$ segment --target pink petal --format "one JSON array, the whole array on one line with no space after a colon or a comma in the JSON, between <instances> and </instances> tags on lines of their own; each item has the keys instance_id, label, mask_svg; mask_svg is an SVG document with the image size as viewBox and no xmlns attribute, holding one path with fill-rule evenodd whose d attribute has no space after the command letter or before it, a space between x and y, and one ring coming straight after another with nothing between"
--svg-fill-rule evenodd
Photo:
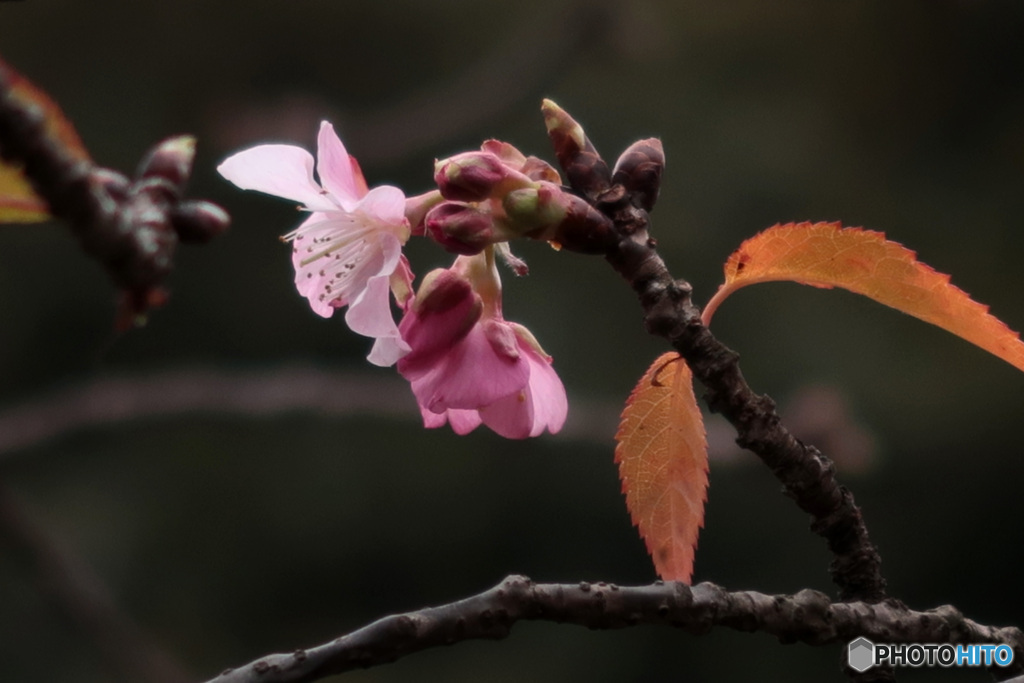
<instances>
[{"instance_id":1,"label":"pink petal","mask_svg":"<svg viewBox=\"0 0 1024 683\"><path fill-rule=\"evenodd\" d=\"M370 277L363 283L353 282L353 290L361 289L351 301L345 319L349 327L358 334L375 338L386 336L401 338L398 329L394 321L390 305L390 276L398 264L402 249L394 237L389 235L382 235L378 241L379 256L375 254L373 260L381 260L377 274Z\"/></svg>"},{"instance_id":2,"label":"pink petal","mask_svg":"<svg viewBox=\"0 0 1024 683\"><path fill-rule=\"evenodd\" d=\"M259 146L231 155L216 168L221 175L242 189L258 191L296 201L311 210L333 210L337 208L323 192L313 179L313 157L305 150L297 146L275 144Z\"/></svg>"},{"instance_id":3,"label":"pink petal","mask_svg":"<svg viewBox=\"0 0 1024 683\"><path fill-rule=\"evenodd\" d=\"M421 406L436 413L452 408L467 409L478 409L524 388L529 377L529 365L521 358L514 360L497 356L479 325L475 325L469 332L432 366L411 368L405 367L399 362L399 370L411 383L413 392Z\"/></svg>"},{"instance_id":4,"label":"pink petal","mask_svg":"<svg viewBox=\"0 0 1024 683\"><path fill-rule=\"evenodd\" d=\"M355 157L350 155L349 160L356 189L356 197L364 197L369 191L369 189L363 173L359 164Z\"/></svg>"},{"instance_id":5,"label":"pink petal","mask_svg":"<svg viewBox=\"0 0 1024 683\"><path fill-rule=\"evenodd\" d=\"M424 424L424 428L432 429L442 427L448 423L448 411L440 413L434 413L418 405Z\"/></svg>"},{"instance_id":6,"label":"pink petal","mask_svg":"<svg viewBox=\"0 0 1024 683\"><path fill-rule=\"evenodd\" d=\"M324 317L329 317L334 309L354 303L365 289L370 278L379 275L390 276L399 263L401 248L398 238L389 233L380 233L341 212L337 211L330 214L313 214L324 217L323 221L307 220L295 238L292 258L296 273L296 286L300 293L308 299L313 310ZM330 243L336 245L332 251L314 259Z\"/></svg>"},{"instance_id":7,"label":"pink petal","mask_svg":"<svg viewBox=\"0 0 1024 683\"><path fill-rule=\"evenodd\" d=\"M392 274L390 280L391 288L399 307L404 311L408 309L414 294L412 285L414 276L407 258L402 254L399 260L399 263L395 270Z\"/></svg>"},{"instance_id":8,"label":"pink petal","mask_svg":"<svg viewBox=\"0 0 1024 683\"><path fill-rule=\"evenodd\" d=\"M464 435L469 433L481 424L481 418L478 412L474 410L449 409L446 413L450 424L453 430L459 435Z\"/></svg>"},{"instance_id":9,"label":"pink petal","mask_svg":"<svg viewBox=\"0 0 1024 683\"><path fill-rule=\"evenodd\" d=\"M297 291L303 296L309 296L309 292L316 290L321 284L321 279L312 264L302 267L301 262L307 246L312 244L313 235L320 231L316 226L329 220L329 216L325 213L314 212L293 232L301 234L292 240L292 258L295 271L295 283Z\"/></svg>"},{"instance_id":10,"label":"pink petal","mask_svg":"<svg viewBox=\"0 0 1024 683\"><path fill-rule=\"evenodd\" d=\"M385 337L400 338L399 330L393 319L390 304L390 289L387 276L374 276L367 281L366 286L356 299L350 304L345 316L346 323L353 332L364 336L376 338Z\"/></svg>"},{"instance_id":11,"label":"pink petal","mask_svg":"<svg viewBox=\"0 0 1024 683\"><path fill-rule=\"evenodd\" d=\"M318 136L317 171L324 188L331 192L346 210L350 210L362 196L354 178L352 164L348 153L329 121L322 121Z\"/></svg>"},{"instance_id":12,"label":"pink petal","mask_svg":"<svg viewBox=\"0 0 1024 683\"><path fill-rule=\"evenodd\" d=\"M292 263L295 269L295 285L300 294L307 298L313 311L324 317L330 317L336 308L346 305L365 288L365 281L380 268L381 258L374 259L374 252L364 239L353 240L333 253L313 258L323 248L326 240L343 240L345 235L351 228L351 220L330 218L333 214L314 213L302 226L303 232L293 239ZM372 268L366 273L367 264Z\"/></svg>"},{"instance_id":13,"label":"pink petal","mask_svg":"<svg viewBox=\"0 0 1024 683\"><path fill-rule=\"evenodd\" d=\"M480 409L479 412L484 424L503 437L511 439L522 439L533 435L534 415L528 392L525 388Z\"/></svg>"},{"instance_id":14,"label":"pink petal","mask_svg":"<svg viewBox=\"0 0 1024 683\"><path fill-rule=\"evenodd\" d=\"M421 414L426 428L436 428L441 427L450 422L453 430L460 435L468 434L481 424L481 420L477 411L455 409L447 410L441 413L434 413L421 407Z\"/></svg>"},{"instance_id":15,"label":"pink petal","mask_svg":"<svg viewBox=\"0 0 1024 683\"><path fill-rule=\"evenodd\" d=\"M485 334L494 351L499 355L513 360L519 357L518 339L512 327L502 320L492 318L481 322Z\"/></svg>"},{"instance_id":16,"label":"pink petal","mask_svg":"<svg viewBox=\"0 0 1024 683\"><path fill-rule=\"evenodd\" d=\"M500 400L479 410L484 423L495 432L507 438L518 439L537 436L547 429L551 433L556 433L563 427L567 414L568 405L564 387L548 361L527 344L523 344L520 349L531 370L529 381L525 390Z\"/></svg>"},{"instance_id":17,"label":"pink petal","mask_svg":"<svg viewBox=\"0 0 1024 683\"><path fill-rule=\"evenodd\" d=\"M345 318L346 322L353 331L362 335L372 337L377 340L368 358L371 363L381 366L390 366L411 350L409 345L402 340L399 330L393 319L390 304L390 289L387 275L380 275L370 279L365 289L347 311Z\"/></svg>"},{"instance_id":18,"label":"pink petal","mask_svg":"<svg viewBox=\"0 0 1024 683\"><path fill-rule=\"evenodd\" d=\"M522 345L521 350L530 365L531 371L528 387L529 397L532 404L533 420L530 436L537 436L546 429L553 434L559 432L564 425L567 416L568 404L566 393L563 385L550 362L526 345Z\"/></svg>"},{"instance_id":19,"label":"pink petal","mask_svg":"<svg viewBox=\"0 0 1024 683\"><path fill-rule=\"evenodd\" d=\"M408 230L407 220L405 216L405 195L398 187L384 185L373 188L362 198L354 209L386 225L396 228L404 227L408 236Z\"/></svg>"},{"instance_id":20,"label":"pink petal","mask_svg":"<svg viewBox=\"0 0 1024 683\"><path fill-rule=\"evenodd\" d=\"M409 346L399 337L379 337L376 340L367 359L372 364L382 367L388 367L395 364L399 359L409 351Z\"/></svg>"}]
</instances>

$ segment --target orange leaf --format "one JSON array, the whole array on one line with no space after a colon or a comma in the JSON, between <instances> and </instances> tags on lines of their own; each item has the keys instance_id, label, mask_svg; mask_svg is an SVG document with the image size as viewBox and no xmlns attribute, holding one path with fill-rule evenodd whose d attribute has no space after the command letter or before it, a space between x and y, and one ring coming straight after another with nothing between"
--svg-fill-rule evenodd
<instances>
[{"instance_id":1,"label":"orange leaf","mask_svg":"<svg viewBox=\"0 0 1024 683\"><path fill-rule=\"evenodd\" d=\"M11 95L21 102L38 108L44 116L47 133L50 138L64 147L76 159L89 160L89 156L76 131L55 102L46 94L0 59L0 68L8 78ZM45 220L50 217L48 207L44 200L38 197L24 177L20 166L0 159L0 222L32 222Z\"/></svg>"},{"instance_id":2,"label":"orange leaf","mask_svg":"<svg viewBox=\"0 0 1024 683\"><path fill-rule=\"evenodd\" d=\"M29 183L24 177L19 166L13 166L0 158L0 223L13 222L36 222L49 219L48 205L35 194Z\"/></svg>"},{"instance_id":3,"label":"orange leaf","mask_svg":"<svg viewBox=\"0 0 1024 683\"><path fill-rule=\"evenodd\" d=\"M690 583L699 529L703 526L704 508L708 483L707 447L702 416L693 392L691 373L683 358L671 351L659 357L646 372L627 401L616 437L618 443L615 454L628 509L645 542L659 576L663 579Z\"/></svg>"},{"instance_id":4,"label":"orange leaf","mask_svg":"<svg viewBox=\"0 0 1024 683\"><path fill-rule=\"evenodd\" d=\"M950 278L917 261L915 253L899 244L885 239L882 233L855 228L841 228L838 223L800 223L774 226L746 241L729 258L725 266L726 280L709 302L703 313L704 325L708 324L719 304L734 291L749 284L772 281L792 281L823 288L840 287L862 295L947 330L986 350L1024 371L1024 345L1017 334L988 312L988 307L974 301L963 291L950 283Z\"/></svg>"}]
</instances>

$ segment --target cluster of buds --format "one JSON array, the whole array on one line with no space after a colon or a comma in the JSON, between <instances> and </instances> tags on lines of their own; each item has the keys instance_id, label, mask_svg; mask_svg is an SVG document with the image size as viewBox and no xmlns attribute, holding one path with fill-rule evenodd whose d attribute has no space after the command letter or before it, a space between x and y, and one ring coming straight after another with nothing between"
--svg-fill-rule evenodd
<instances>
[{"instance_id":1,"label":"cluster of buds","mask_svg":"<svg viewBox=\"0 0 1024 683\"><path fill-rule=\"evenodd\" d=\"M342 307L351 330L376 340L368 359L377 365L394 365L410 383L426 427L448 424L461 435L483 424L506 438L523 438L560 430L567 415L566 393L549 357L526 327L504 319L497 256L522 275L526 265L511 254L508 242L519 237L545 241L556 247L585 253L605 253L621 238L611 217L623 203L643 212L654 207L664 161L660 141L647 139L630 147L611 171L584 135L582 127L549 100L544 103L545 123L569 182L567 187L555 167L504 142L489 139L479 150L461 153L434 163L435 190L408 199L397 187L368 187L356 160L350 157L329 123L321 124L317 159L301 148L285 145L263 145L234 154L217 168L223 176L242 188L262 191L299 202L309 217L283 239L292 243L297 288L317 314L327 317ZM428 272L415 290L413 272L401 249L412 236L426 236L458 256L451 267ZM392 305L401 310L401 321L395 324Z\"/></svg>"},{"instance_id":2,"label":"cluster of buds","mask_svg":"<svg viewBox=\"0 0 1024 683\"><path fill-rule=\"evenodd\" d=\"M414 228L431 237L450 252L467 255L479 253L488 246L522 237L547 241L556 246L562 246L566 235L578 232L612 233L612 222L589 203L563 186L559 173L549 164L535 157L527 157L509 143L489 139L479 151L465 152L436 162L434 178L438 187L435 203L425 214L421 225Z\"/></svg>"},{"instance_id":3,"label":"cluster of buds","mask_svg":"<svg viewBox=\"0 0 1024 683\"><path fill-rule=\"evenodd\" d=\"M101 192L102 204L109 212L107 219L88 229L74 227L86 250L101 259L121 291L116 322L119 330L143 323L148 310L163 304L167 296L163 284L173 266L173 256L178 243L204 244L228 229L230 218L222 208L208 201L184 199L184 190L190 176L195 155L195 138L184 135L170 138L156 145L142 160L134 178L110 169L94 167L89 172L89 182Z\"/></svg>"},{"instance_id":4,"label":"cluster of buds","mask_svg":"<svg viewBox=\"0 0 1024 683\"><path fill-rule=\"evenodd\" d=\"M658 197L665 158L661 141L655 138L638 141L625 150L611 170L587 137L581 125L555 103L546 99L542 106L546 127L560 165L565 171L572 189L600 208L605 214L616 214L621 207L626 206L647 212L652 210ZM563 246L571 250L592 253L605 251L619 236L616 232L594 231L587 224L563 231Z\"/></svg>"}]
</instances>

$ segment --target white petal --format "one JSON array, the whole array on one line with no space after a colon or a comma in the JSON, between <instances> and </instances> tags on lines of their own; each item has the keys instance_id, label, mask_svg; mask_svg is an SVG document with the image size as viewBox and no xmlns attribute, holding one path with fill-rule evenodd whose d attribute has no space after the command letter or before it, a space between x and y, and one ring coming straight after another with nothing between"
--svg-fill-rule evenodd
<instances>
[{"instance_id":1,"label":"white petal","mask_svg":"<svg viewBox=\"0 0 1024 683\"><path fill-rule=\"evenodd\" d=\"M293 252L292 259L296 274L295 282L299 293L308 298L313 309L324 317L329 317L335 308L351 304L356 301L365 289L370 278L380 274L389 276L395 269L400 257L400 245L393 235L378 235L374 226L336 210L333 214L317 213L313 216L328 216L325 220L315 221L311 218L292 234Z\"/></svg>"},{"instance_id":2,"label":"white petal","mask_svg":"<svg viewBox=\"0 0 1024 683\"><path fill-rule=\"evenodd\" d=\"M259 146L236 153L220 164L217 169L221 175L242 189L258 191L299 202L311 210L337 210L336 206L313 179L313 157L305 150L297 146L275 144Z\"/></svg>"}]
</instances>

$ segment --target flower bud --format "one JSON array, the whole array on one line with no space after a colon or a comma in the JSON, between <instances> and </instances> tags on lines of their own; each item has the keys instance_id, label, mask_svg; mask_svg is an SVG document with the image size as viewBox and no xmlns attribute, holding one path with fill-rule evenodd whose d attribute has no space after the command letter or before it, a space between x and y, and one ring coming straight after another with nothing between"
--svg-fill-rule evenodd
<instances>
[{"instance_id":1,"label":"flower bud","mask_svg":"<svg viewBox=\"0 0 1024 683\"><path fill-rule=\"evenodd\" d=\"M520 150L510 143L494 139L487 139L481 146L481 151L493 154L499 158L504 164L513 169L520 170L525 163L527 158Z\"/></svg>"},{"instance_id":2,"label":"flower bud","mask_svg":"<svg viewBox=\"0 0 1024 683\"><path fill-rule=\"evenodd\" d=\"M502 206L507 216L508 228L515 233L543 239L540 235L561 222L567 215L566 199L568 195L557 186L550 183L539 183L538 187L518 190L508 193L502 201Z\"/></svg>"},{"instance_id":3,"label":"flower bud","mask_svg":"<svg viewBox=\"0 0 1024 683\"><path fill-rule=\"evenodd\" d=\"M434 178L442 194L446 199L469 202L482 201L493 197L499 198L511 190L529 186L533 183L529 178L507 166L499 157L488 152L465 152L435 163L435 173Z\"/></svg>"},{"instance_id":4,"label":"flower bud","mask_svg":"<svg viewBox=\"0 0 1024 683\"><path fill-rule=\"evenodd\" d=\"M472 299L472 286L466 278L451 269L436 269L426 274L423 279L415 295L413 306L416 312L420 314L440 314L448 312L456 308L466 308L465 313L475 321L479 317L479 313L473 313L477 304L466 305L466 301Z\"/></svg>"},{"instance_id":5,"label":"flower bud","mask_svg":"<svg viewBox=\"0 0 1024 683\"><path fill-rule=\"evenodd\" d=\"M424 277L401 327L403 336L418 356L429 356L446 351L457 341L464 337L480 318L484 307L480 296L475 293L469 280L453 269L435 269Z\"/></svg>"},{"instance_id":6,"label":"flower bud","mask_svg":"<svg viewBox=\"0 0 1024 683\"><path fill-rule=\"evenodd\" d=\"M430 210L424 220L425 233L451 253L470 255L479 253L487 246L494 243L507 240L509 236L496 228L494 216L480 205L449 201L445 201Z\"/></svg>"},{"instance_id":7,"label":"flower bud","mask_svg":"<svg viewBox=\"0 0 1024 683\"><path fill-rule=\"evenodd\" d=\"M427 213L444 200L439 191L432 190L426 193L412 197L407 197L405 201L405 216L409 224L412 235L422 236L425 230L424 221Z\"/></svg>"},{"instance_id":8,"label":"flower bud","mask_svg":"<svg viewBox=\"0 0 1024 683\"><path fill-rule=\"evenodd\" d=\"M655 137L634 143L623 152L616 163L612 178L613 183L622 184L631 195L633 203L647 211L651 211L657 199L660 187L661 177L665 163L665 156L661 141Z\"/></svg>"},{"instance_id":9,"label":"flower bud","mask_svg":"<svg viewBox=\"0 0 1024 683\"><path fill-rule=\"evenodd\" d=\"M584 200L574 195L569 196L567 215L556 228L552 236L547 237L552 244L574 252L590 254L603 254L619 242L619 237L611 220Z\"/></svg>"},{"instance_id":10,"label":"flower bud","mask_svg":"<svg viewBox=\"0 0 1024 683\"><path fill-rule=\"evenodd\" d=\"M562 185L562 180L559 174L555 168L545 161L535 156L531 156L526 158L525 162L519 170L533 181L546 181L558 185Z\"/></svg>"},{"instance_id":11,"label":"flower bud","mask_svg":"<svg viewBox=\"0 0 1024 683\"><path fill-rule=\"evenodd\" d=\"M130 180L123 174L117 171L100 167L95 167L90 173L91 179L98 184L114 199L118 201L123 201L128 195L131 185Z\"/></svg>"},{"instance_id":12,"label":"flower bud","mask_svg":"<svg viewBox=\"0 0 1024 683\"><path fill-rule=\"evenodd\" d=\"M503 202L510 231L536 239L551 241L556 246L583 253L603 253L617 241L612 221L585 200L550 183L540 183L537 189L519 190L508 194Z\"/></svg>"},{"instance_id":13,"label":"flower bud","mask_svg":"<svg viewBox=\"0 0 1024 683\"><path fill-rule=\"evenodd\" d=\"M195 154L195 137L183 135L167 139L155 146L142 161L137 173L139 178L162 178L168 181L179 190L183 188L190 175Z\"/></svg>"},{"instance_id":14,"label":"flower bud","mask_svg":"<svg viewBox=\"0 0 1024 683\"><path fill-rule=\"evenodd\" d=\"M172 208L169 215L171 224L181 242L203 244L227 230L230 224L230 216L220 207L207 201L197 200L190 200L177 203Z\"/></svg>"},{"instance_id":15,"label":"flower bud","mask_svg":"<svg viewBox=\"0 0 1024 683\"><path fill-rule=\"evenodd\" d=\"M570 185L573 189L593 200L611 185L611 174L607 165L586 136L582 127L566 112L551 100L544 99L542 107L546 127L560 165L568 177Z\"/></svg>"},{"instance_id":16,"label":"flower bud","mask_svg":"<svg viewBox=\"0 0 1024 683\"><path fill-rule=\"evenodd\" d=\"M509 143L492 139L484 142L481 146L482 151L491 153L500 158L506 166L523 174L535 181L546 181L559 185L563 183L556 169L546 162L534 156L527 157L515 147Z\"/></svg>"}]
</instances>

